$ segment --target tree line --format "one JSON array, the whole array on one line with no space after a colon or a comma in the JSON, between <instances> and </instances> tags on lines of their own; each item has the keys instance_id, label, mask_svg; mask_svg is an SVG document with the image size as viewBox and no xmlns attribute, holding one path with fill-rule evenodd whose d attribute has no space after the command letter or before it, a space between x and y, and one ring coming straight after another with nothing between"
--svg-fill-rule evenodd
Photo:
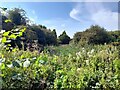
<instances>
[{"instance_id":1,"label":"tree line","mask_svg":"<svg viewBox=\"0 0 120 90\"><path fill-rule=\"evenodd\" d=\"M62 31L64 32L59 36L57 36L56 29L50 30L52 29L47 29L47 27L43 25L29 24L30 20L29 19L26 15L26 11L20 8L14 8L9 10L6 8L1 8L2 12L1 11L2 23L2 30L6 30L4 31L9 35L7 36L1 35L2 39L4 36L4 40L2 40L6 43L8 44L6 45L11 44L13 48L14 47L19 46L17 47L22 48L22 45L21 40L23 43L26 48L28 43L29 45L35 43L33 44L37 43L44 46L47 45L54 45L69 44L71 42L75 44L81 44L79 45L90 44L98 44L111 43L116 44L118 45L120 41L120 32L119 30L113 31L106 31L106 29L97 25L93 25L89 28L84 31L80 32L76 32L73 37L72 39L67 35L66 31ZM23 29L21 30L22 27L24 27L27 29L23 32L22 33ZM7 39L8 40L12 42L8 43ZM5 38L7 38L6 40L5 42ZM7 14L4 14L5 12ZM18 35L21 34L23 35ZM11 36L12 38L9 37ZM4 13L2 13L3 11Z\"/></svg>"}]
</instances>

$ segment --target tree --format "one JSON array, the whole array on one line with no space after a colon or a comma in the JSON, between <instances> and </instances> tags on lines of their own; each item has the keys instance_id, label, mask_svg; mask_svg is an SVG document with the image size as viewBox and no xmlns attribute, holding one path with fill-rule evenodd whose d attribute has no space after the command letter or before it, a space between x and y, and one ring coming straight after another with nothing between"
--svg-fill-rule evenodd
<instances>
[{"instance_id":1,"label":"tree","mask_svg":"<svg viewBox=\"0 0 120 90\"><path fill-rule=\"evenodd\" d=\"M86 38L87 36L88 43L95 44L102 44L110 42L110 37L105 29L97 25L93 25L83 33L86 33Z\"/></svg>"},{"instance_id":2,"label":"tree","mask_svg":"<svg viewBox=\"0 0 120 90\"><path fill-rule=\"evenodd\" d=\"M22 9L18 8L14 8L14 9L8 11L9 15L8 18L12 20L12 22L16 25L26 25L26 20L25 11Z\"/></svg>"},{"instance_id":3,"label":"tree","mask_svg":"<svg viewBox=\"0 0 120 90\"><path fill-rule=\"evenodd\" d=\"M44 31L42 31L40 27L36 25L32 25L31 27L30 25L26 31L26 37L28 42L32 42L34 40L38 40L38 43L44 45L46 44L46 40Z\"/></svg>"},{"instance_id":4,"label":"tree","mask_svg":"<svg viewBox=\"0 0 120 90\"><path fill-rule=\"evenodd\" d=\"M79 42L81 44L85 43L90 44L100 44L109 43L110 41L110 36L105 29L97 25L92 25L90 28L85 30L86 31L81 32L77 32L74 36L73 41L74 39L74 43L78 43Z\"/></svg>"},{"instance_id":5,"label":"tree","mask_svg":"<svg viewBox=\"0 0 120 90\"><path fill-rule=\"evenodd\" d=\"M70 41L70 37L67 35L65 31L63 31L63 32L59 37L58 39L60 44L69 44Z\"/></svg>"},{"instance_id":6,"label":"tree","mask_svg":"<svg viewBox=\"0 0 120 90\"><path fill-rule=\"evenodd\" d=\"M117 31L109 31L108 33L111 37L111 42L120 42L120 31L119 30Z\"/></svg>"},{"instance_id":7,"label":"tree","mask_svg":"<svg viewBox=\"0 0 120 90\"><path fill-rule=\"evenodd\" d=\"M79 42L82 37L82 32L76 32L73 37L73 42L76 44Z\"/></svg>"},{"instance_id":8,"label":"tree","mask_svg":"<svg viewBox=\"0 0 120 90\"><path fill-rule=\"evenodd\" d=\"M57 43L57 34L55 29L53 29L52 34L54 39L54 43L52 44L56 45Z\"/></svg>"},{"instance_id":9,"label":"tree","mask_svg":"<svg viewBox=\"0 0 120 90\"><path fill-rule=\"evenodd\" d=\"M5 21L9 20L8 19L7 17L2 15L2 29L8 31L12 30L14 26L15 26L13 22L10 21L6 23Z\"/></svg>"},{"instance_id":10,"label":"tree","mask_svg":"<svg viewBox=\"0 0 120 90\"><path fill-rule=\"evenodd\" d=\"M56 45L57 43L57 38L56 31L55 30L51 31L50 28L48 31L47 29L45 30L44 31L46 39L46 44L49 45Z\"/></svg>"},{"instance_id":11,"label":"tree","mask_svg":"<svg viewBox=\"0 0 120 90\"><path fill-rule=\"evenodd\" d=\"M53 34L55 38L57 38L57 34L55 29L53 29L52 34Z\"/></svg>"}]
</instances>

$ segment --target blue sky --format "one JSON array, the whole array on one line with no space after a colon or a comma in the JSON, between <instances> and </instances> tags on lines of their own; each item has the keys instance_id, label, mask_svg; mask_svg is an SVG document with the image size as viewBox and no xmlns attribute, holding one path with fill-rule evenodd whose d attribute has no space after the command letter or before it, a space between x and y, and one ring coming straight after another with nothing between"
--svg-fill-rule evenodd
<instances>
[{"instance_id":1,"label":"blue sky","mask_svg":"<svg viewBox=\"0 0 120 90\"><path fill-rule=\"evenodd\" d=\"M99 25L111 31L112 30L117 30L118 28L118 3L116 2L79 2L8 2L1 2L0 5L2 7L6 7L10 9L15 7L22 8L26 11L27 15L33 22L37 24L41 24L46 26L51 29L56 29L58 35L59 35L65 30L70 37L73 37L74 33L79 31L83 31L90 27L92 25L98 24Z\"/></svg>"}]
</instances>

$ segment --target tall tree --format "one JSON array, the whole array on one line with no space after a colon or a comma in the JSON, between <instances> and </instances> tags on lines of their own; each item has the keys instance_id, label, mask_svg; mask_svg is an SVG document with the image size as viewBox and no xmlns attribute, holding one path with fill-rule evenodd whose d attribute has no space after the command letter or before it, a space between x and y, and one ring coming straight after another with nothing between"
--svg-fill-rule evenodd
<instances>
[{"instance_id":1,"label":"tall tree","mask_svg":"<svg viewBox=\"0 0 120 90\"><path fill-rule=\"evenodd\" d=\"M26 20L25 11L22 9L18 8L14 8L14 9L8 11L9 15L8 18L11 19L14 24L19 25L26 25Z\"/></svg>"},{"instance_id":2,"label":"tall tree","mask_svg":"<svg viewBox=\"0 0 120 90\"><path fill-rule=\"evenodd\" d=\"M58 39L60 44L69 44L70 40L71 40L69 36L67 35L65 31L63 31L63 32L59 37Z\"/></svg>"}]
</instances>

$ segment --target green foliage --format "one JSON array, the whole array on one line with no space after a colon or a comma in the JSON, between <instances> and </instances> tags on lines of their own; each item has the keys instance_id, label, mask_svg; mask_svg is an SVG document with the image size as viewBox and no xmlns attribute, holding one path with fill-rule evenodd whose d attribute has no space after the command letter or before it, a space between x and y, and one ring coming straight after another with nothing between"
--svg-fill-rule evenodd
<instances>
[{"instance_id":1,"label":"green foliage","mask_svg":"<svg viewBox=\"0 0 120 90\"><path fill-rule=\"evenodd\" d=\"M25 33L26 37L27 40L25 41L32 42L34 40L38 40L38 43L44 45L56 45L57 43L57 35L55 30L52 31L47 29L43 29L40 25L32 25L30 26L29 26Z\"/></svg>"},{"instance_id":2,"label":"green foliage","mask_svg":"<svg viewBox=\"0 0 120 90\"><path fill-rule=\"evenodd\" d=\"M39 43L43 45L45 45L46 41L45 36L45 34L43 30L42 31L40 27L36 25L31 25L33 26L29 26L25 33L26 34L26 38L28 42L32 42L34 40L38 40ZM32 36L32 37L31 38L31 36Z\"/></svg>"},{"instance_id":3,"label":"green foliage","mask_svg":"<svg viewBox=\"0 0 120 90\"><path fill-rule=\"evenodd\" d=\"M63 32L59 37L58 39L60 44L69 44L70 41L70 37L67 35L65 31L63 31Z\"/></svg>"},{"instance_id":4,"label":"green foliage","mask_svg":"<svg viewBox=\"0 0 120 90\"><path fill-rule=\"evenodd\" d=\"M25 25L26 24L26 20L24 19L26 19L25 12L23 9L18 8L14 8L14 9L8 11L9 15L10 16L8 16L11 21L16 25Z\"/></svg>"},{"instance_id":5,"label":"green foliage","mask_svg":"<svg viewBox=\"0 0 120 90\"><path fill-rule=\"evenodd\" d=\"M57 38L56 31L54 30L52 31L48 30L50 31L45 31L46 39L46 44L49 45L56 45L57 43Z\"/></svg>"},{"instance_id":6,"label":"green foliage","mask_svg":"<svg viewBox=\"0 0 120 90\"><path fill-rule=\"evenodd\" d=\"M55 88L59 89L66 88L64 89L74 88L78 88L84 90L93 90L91 89L100 90L104 90L102 89L111 90L119 90L120 88L120 81L119 83L120 75L120 63L118 57L118 51L116 47L116 46L103 45L89 46L81 47L73 46L69 46L65 45L67 46L52 47L59 52L51 56L49 53L45 53L45 52L38 54L37 52L19 51L9 52L3 51L5 50L1 48L0 55L0 68L1 72L0 76L2 79L2 89L6 88L8 89L13 88L17 89L18 88L25 89L23 88L30 89L36 89Z\"/></svg>"},{"instance_id":7,"label":"green foliage","mask_svg":"<svg viewBox=\"0 0 120 90\"><path fill-rule=\"evenodd\" d=\"M80 43L94 44L100 44L109 43L110 41L110 36L105 29L100 27L101 26L96 25L95 26L91 26L90 28L83 32L78 32L75 34L73 39L75 43L81 42Z\"/></svg>"},{"instance_id":8,"label":"green foliage","mask_svg":"<svg viewBox=\"0 0 120 90\"><path fill-rule=\"evenodd\" d=\"M100 27L96 25L95 26L91 26L90 28L83 32L79 32L75 34L73 40L75 44L79 43L83 45L77 45L71 44L69 45L51 46L46 47L44 51L42 53L38 53L37 51L30 52L17 49L16 46L21 47L21 41L24 41L25 43L30 42L36 40L40 43L38 44L49 45L56 45L57 43L57 36L55 28L53 31L44 26L40 25L28 25L28 27L24 26L17 26L20 25L25 25L26 23L24 10L15 8L15 9L9 11L9 15L10 21L6 16L2 16L3 28L6 30L1 30L2 34L2 44L0 44L0 78L2 78L2 88L5 89L19 89L17 88L24 89L39 89L41 90L46 88L61 89L65 88L66 89L74 89L78 88L81 90L120 90L120 47L116 45L100 45L109 42L115 42L115 44L119 44L119 32L106 32L105 29ZM70 37L66 34L65 30L59 37L58 39L60 44L69 44L70 40ZM87 45L89 44L101 44L99 45ZM5 51L7 50L11 50L11 52ZM7 10L4 7L3 10Z\"/></svg>"},{"instance_id":9,"label":"green foliage","mask_svg":"<svg viewBox=\"0 0 120 90\"><path fill-rule=\"evenodd\" d=\"M82 32L76 32L73 37L73 39L75 44L79 43L80 39L81 41L82 36Z\"/></svg>"},{"instance_id":10,"label":"green foliage","mask_svg":"<svg viewBox=\"0 0 120 90\"><path fill-rule=\"evenodd\" d=\"M111 42L116 42L120 41L120 31L109 31L111 32L107 32L110 34L111 38Z\"/></svg>"},{"instance_id":11,"label":"green foliage","mask_svg":"<svg viewBox=\"0 0 120 90\"><path fill-rule=\"evenodd\" d=\"M14 23L9 19L5 16L2 16L2 29L8 31L9 31L14 28Z\"/></svg>"},{"instance_id":12,"label":"green foliage","mask_svg":"<svg viewBox=\"0 0 120 90\"><path fill-rule=\"evenodd\" d=\"M22 41L18 39L22 37L24 32L25 32L26 28L27 27L20 27L18 28L10 30L12 31L7 31L3 32L2 36L2 40L1 41L4 45L6 49L6 50L10 50L15 47L18 43L16 43ZM19 48L19 45L18 46Z\"/></svg>"}]
</instances>

